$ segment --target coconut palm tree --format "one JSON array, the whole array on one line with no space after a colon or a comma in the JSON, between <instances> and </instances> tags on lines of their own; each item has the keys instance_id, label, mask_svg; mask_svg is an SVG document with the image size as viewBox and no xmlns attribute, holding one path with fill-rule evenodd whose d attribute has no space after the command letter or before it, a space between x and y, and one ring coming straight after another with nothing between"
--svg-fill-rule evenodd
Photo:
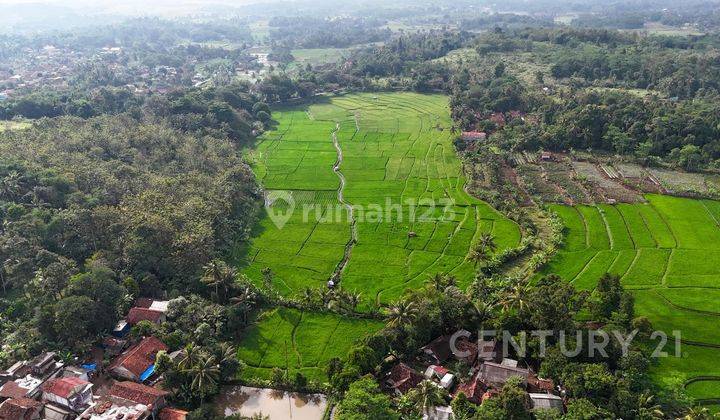
<instances>
[{"instance_id":1,"label":"coconut palm tree","mask_svg":"<svg viewBox=\"0 0 720 420\"><path fill-rule=\"evenodd\" d=\"M210 287L214 287L217 296L219 296L219 288L222 283L222 280L225 263L222 261L217 259L213 259L203 267L204 273L201 279L201 282Z\"/></svg>"},{"instance_id":2,"label":"coconut palm tree","mask_svg":"<svg viewBox=\"0 0 720 420\"><path fill-rule=\"evenodd\" d=\"M223 342L218 345L215 354L216 359L219 365L225 362L234 361L237 357L237 350L231 344Z\"/></svg>"},{"instance_id":3,"label":"coconut palm tree","mask_svg":"<svg viewBox=\"0 0 720 420\"><path fill-rule=\"evenodd\" d=\"M313 289L309 287L306 287L303 291L301 298L302 302L306 304L307 305L311 305L314 303L315 299L315 293Z\"/></svg>"},{"instance_id":4,"label":"coconut palm tree","mask_svg":"<svg viewBox=\"0 0 720 420\"><path fill-rule=\"evenodd\" d=\"M486 251L490 253L494 252L497 248L494 236L489 233L482 233L480 237L479 243L482 248Z\"/></svg>"},{"instance_id":5,"label":"coconut palm tree","mask_svg":"<svg viewBox=\"0 0 720 420\"><path fill-rule=\"evenodd\" d=\"M334 299L335 295L334 291L335 290L322 288L323 289L319 289L319 296L323 306L327 306L332 299Z\"/></svg>"},{"instance_id":6,"label":"coconut palm tree","mask_svg":"<svg viewBox=\"0 0 720 420\"><path fill-rule=\"evenodd\" d=\"M471 250L468 256L468 259L473 262L477 268L477 265L485 262L490 259L490 254L486 251L487 250L480 245L482 244L476 244Z\"/></svg>"},{"instance_id":7,"label":"coconut palm tree","mask_svg":"<svg viewBox=\"0 0 720 420\"><path fill-rule=\"evenodd\" d=\"M392 328L400 327L414 320L417 316L417 308L414 302L406 300L401 300L388 308L388 313L387 317L388 325Z\"/></svg>"},{"instance_id":8,"label":"coconut palm tree","mask_svg":"<svg viewBox=\"0 0 720 420\"><path fill-rule=\"evenodd\" d=\"M686 414L682 418L682 420L711 420L714 418L707 407L695 406L689 409Z\"/></svg>"},{"instance_id":9,"label":"coconut palm tree","mask_svg":"<svg viewBox=\"0 0 720 420\"><path fill-rule=\"evenodd\" d=\"M273 282L274 274L271 269L270 267L266 267L261 270L261 273L263 277L263 284L266 289L270 290L273 286Z\"/></svg>"},{"instance_id":10,"label":"coconut palm tree","mask_svg":"<svg viewBox=\"0 0 720 420\"><path fill-rule=\"evenodd\" d=\"M207 355L202 355L200 359L186 371L192 379L191 385L191 389L201 396L201 402L203 402L205 396L212 392L218 382L220 373L219 366L216 361L215 357Z\"/></svg>"},{"instance_id":11,"label":"coconut palm tree","mask_svg":"<svg viewBox=\"0 0 720 420\"><path fill-rule=\"evenodd\" d=\"M203 355L202 350L198 346L193 343L190 343L185 346L181 352L181 358L178 363L178 367L182 370L187 370L196 365Z\"/></svg>"},{"instance_id":12,"label":"coconut palm tree","mask_svg":"<svg viewBox=\"0 0 720 420\"><path fill-rule=\"evenodd\" d=\"M473 301L473 308L478 319L481 324L488 320L492 318L492 313L495 308L495 305L489 302L483 301Z\"/></svg>"},{"instance_id":13,"label":"coconut palm tree","mask_svg":"<svg viewBox=\"0 0 720 420\"><path fill-rule=\"evenodd\" d=\"M204 266L204 274L201 280L203 283L210 287L214 287L217 298L221 303L227 299L228 292L235 284L237 280L237 268L229 266L223 261L216 259L214 259ZM222 295L220 292L222 289Z\"/></svg>"},{"instance_id":14,"label":"coconut palm tree","mask_svg":"<svg viewBox=\"0 0 720 420\"><path fill-rule=\"evenodd\" d=\"M447 392L433 382L428 380L424 380L415 388L406 394L407 400L412 406L416 413L424 414L428 414L431 408L440 405L445 405Z\"/></svg>"},{"instance_id":15,"label":"coconut palm tree","mask_svg":"<svg viewBox=\"0 0 720 420\"><path fill-rule=\"evenodd\" d=\"M662 419L665 417L660 405L656 404L653 395L646 393L642 393L638 398L638 409L636 410L637 414L636 418L640 420L651 420Z\"/></svg>"},{"instance_id":16,"label":"coconut palm tree","mask_svg":"<svg viewBox=\"0 0 720 420\"><path fill-rule=\"evenodd\" d=\"M362 297L362 293L350 293L348 296L348 303L352 311L355 311L360 302Z\"/></svg>"},{"instance_id":17,"label":"coconut palm tree","mask_svg":"<svg viewBox=\"0 0 720 420\"><path fill-rule=\"evenodd\" d=\"M240 308L243 315L243 320L244 324L247 324L247 317L250 312L254 306L257 302L257 295L253 289L248 285L246 285L241 288L240 293L236 296L230 299L231 303L235 306Z\"/></svg>"},{"instance_id":18,"label":"coconut palm tree","mask_svg":"<svg viewBox=\"0 0 720 420\"><path fill-rule=\"evenodd\" d=\"M527 283L519 281L509 290L501 301L502 309L506 312L512 309L515 309L521 312L527 309L529 304L529 289Z\"/></svg>"},{"instance_id":19,"label":"coconut palm tree","mask_svg":"<svg viewBox=\"0 0 720 420\"><path fill-rule=\"evenodd\" d=\"M432 287L435 291L440 292L445 289L446 280L444 276L440 273L436 273L436 274L430 277L427 283Z\"/></svg>"},{"instance_id":20,"label":"coconut palm tree","mask_svg":"<svg viewBox=\"0 0 720 420\"><path fill-rule=\"evenodd\" d=\"M469 255L469 259L474 262L476 266L480 263L489 261L497 247L493 236L489 233L482 233L479 240L472 249Z\"/></svg>"}]
</instances>

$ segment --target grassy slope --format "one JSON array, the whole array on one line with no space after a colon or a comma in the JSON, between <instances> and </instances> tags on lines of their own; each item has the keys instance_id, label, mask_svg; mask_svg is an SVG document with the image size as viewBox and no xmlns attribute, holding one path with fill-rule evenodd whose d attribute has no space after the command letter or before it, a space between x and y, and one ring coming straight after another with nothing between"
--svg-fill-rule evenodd
<instances>
[{"instance_id":1,"label":"grassy slope","mask_svg":"<svg viewBox=\"0 0 720 420\"><path fill-rule=\"evenodd\" d=\"M626 288L632 290L636 300L636 314L649 317L655 329L666 331L681 330L683 339L698 345L683 344L682 358L671 357L660 359L653 372L660 383L679 376L685 380L703 375L720 376L720 369L715 361L720 354L720 349L701 345L720 345L720 333L715 326L720 319L720 307L717 302L720 297L720 233L720 203L655 195L649 195L647 204L587 207L572 208L556 205L551 206L567 225L565 247L543 272L558 274L581 289L592 290L599 276L608 271L620 275ZM710 380L688 386L688 394L698 398L720 398L720 381Z\"/></svg>"}]
</instances>

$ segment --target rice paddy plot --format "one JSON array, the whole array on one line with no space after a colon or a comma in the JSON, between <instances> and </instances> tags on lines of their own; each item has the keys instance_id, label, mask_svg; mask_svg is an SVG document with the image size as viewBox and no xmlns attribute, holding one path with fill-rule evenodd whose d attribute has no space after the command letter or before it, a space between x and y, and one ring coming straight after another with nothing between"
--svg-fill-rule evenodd
<instances>
[{"instance_id":1,"label":"rice paddy plot","mask_svg":"<svg viewBox=\"0 0 720 420\"><path fill-rule=\"evenodd\" d=\"M383 324L377 321L347 318L332 314L312 313L286 308L276 308L260 315L256 323L249 328L240 342L238 357L248 365L241 375L248 378L270 379L273 367L285 368L292 378L296 372L300 372L310 379L323 382L327 381L325 370L328 361L335 357L344 358L355 341L382 328Z\"/></svg>"},{"instance_id":2,"label":"rice paddy plot","mask_svg":"<svg viewBox=\"0 0 720 420\"><path fill-rule=\"evenodd\" d=\"M256 282L262 281L262 269L271 268L275 288L285 296L299 295L305 287L322 287L339 269L342 288L362 294L361 309L375 302L387 303L396 299L407 289L417 287L435 273L454 274L461 286L468 285L474 277L475 267L467 258L472 245L483 232L493 233L498 252L519 245L521 237L519 227L486 204L464 192L465 179L452 143L453 138L447 96L408 93L381 93L377 94L355 94L330 98L314 105L274 110L276 127L262 136L248 157L258 178L266 190L286 198L272 203L252 240L238 254L243 272ZM332 169L337 164L345 183ZM350 249L347 264L343 265L346 249ZM343 157L340 162L334 140Z\"/></svg>"},{"instance_id":3,"label":"rice paddy plot","mask_svg":"<svg viewBox=\"0 0 720 420\"><path fill-rule=\"evenodd\" d=\"M680 198L658 195L647 195L647 204L629 204L569 207L557 205L549 206L565 223L565 241L562 249L543 270L541 274L556 274L576 285L578 289L593 290L600 276L607 272L620 276L622 284L635 295L635 315L648 317L655 329L664 331L669 335L676 330L680 332L688 351L680 358L669 357L661 360L657 369L671 370L686 380L702 376L719 374L709 361L720 356L720 331L715 327L720 320L720 209L720 202ZM720 398L720 381L713 380L689 385L688 392L697 398Z\"/></svg>"}]
</instances>

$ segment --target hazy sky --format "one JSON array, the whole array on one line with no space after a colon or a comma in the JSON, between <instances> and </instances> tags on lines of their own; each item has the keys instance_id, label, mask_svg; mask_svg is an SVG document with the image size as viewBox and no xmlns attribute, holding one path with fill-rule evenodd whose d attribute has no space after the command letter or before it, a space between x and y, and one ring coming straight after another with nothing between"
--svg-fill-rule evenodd
<instances>
[{"instance_id":1,"label":"hazy sky","mask_svg":"<svg viewBox=\"0 0 720 420\"><path fill-rule=\"evenodd\" d=\"M241 6L247 4L264 2L260 0L0 0L0 5L37 4L47 4L72 8L79 11L94 12L104 12L108 13L133 11L134 12L146 13L153 10L186 10L211 5Z\"/></svg>"}]
</instances>

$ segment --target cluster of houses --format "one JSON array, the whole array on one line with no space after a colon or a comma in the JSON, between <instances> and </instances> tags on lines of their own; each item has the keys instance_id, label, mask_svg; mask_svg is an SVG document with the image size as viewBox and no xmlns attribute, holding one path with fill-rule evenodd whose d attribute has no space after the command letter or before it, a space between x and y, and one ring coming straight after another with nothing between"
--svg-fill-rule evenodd
<instances>
[{"instance_id":1,"label":"cluster of houses","mask_svg":"<svg viewBox=\"0 0 720 420\"><path fill-rule=\"evenodd\" d=\"M502 357L502 344L494 340L471 340L462 336L454 342L455 352L451 350L451 336L447 335L437 338L421 349L421 356L410 365L405 363L397 363L385 374L383 385L388 392L401 396L417 386L426 379L446 390L454 397L462 393L473 403L480 405L489 399L496 397L510 378L519 377L528 394L533 409L544 409L564 411L565 406L564 391L551 380L541 378L528 367L520 366L517 360ZM434 412L428 413L426 417L439 420L452 418L452 409L448 407L435 407ZM470 368L462 378L448 366L460 366Z\"/></svg>"},{"instance_id":2,"label":"cluster of houses","mask_svg":"<svg viewBox=\"0 0 720 420\"><path fill-rule=\"evenodd\" d=\"M138 299L136 305L97 349L100 354L77 366L66 364L53 352L46 352L29 361L19 361L5 371L0 372L0 420L67 420L72 419L95 420L142 420L146 419L177 420L185 419L187 412L166 406L167 392L157 386L163 380L155 371L155 360L158 352L168 350L167 346L155 337L145 337L134 342L127 336L131 327L143 320L159 323L164 320L168 302L149 299ZM102 362L109 359L109 365Z\"/></svg>"},{"instance_id":3,"label":"cluster of houses","mask_svg":"<svg viewBox=\"0 0 720 420\"><path fill-rule=\"evenodd\" d=\"M160 65L152 67L142 65L131 68L123 64L128 56L121 47L106 47L90 51L79 51L68 48L47 45L39 49L25 48L20 56L0 66L0 101L12 98L31 90L46 88L66 89L83 66L89 63L100 62L121 78L133 81L125 86L136 94L154 92L164 92L182 83L187 74L185 68Z\"/></svg>"},{"instance_id":4,"label":"cluster of houses","mask_svg":"<svg viewBox=\"0 0 720 420\"><path fill-rule=\"evenodd\" d=\"M25 48L19 58L11 63L7 63L0 68L0 100L12 97L17 90L47 87L66 88L75 68L75 63L82 58L82 54L76 51L63 49L48 45L38 49Z\"/></svg>"}]
</instances>

